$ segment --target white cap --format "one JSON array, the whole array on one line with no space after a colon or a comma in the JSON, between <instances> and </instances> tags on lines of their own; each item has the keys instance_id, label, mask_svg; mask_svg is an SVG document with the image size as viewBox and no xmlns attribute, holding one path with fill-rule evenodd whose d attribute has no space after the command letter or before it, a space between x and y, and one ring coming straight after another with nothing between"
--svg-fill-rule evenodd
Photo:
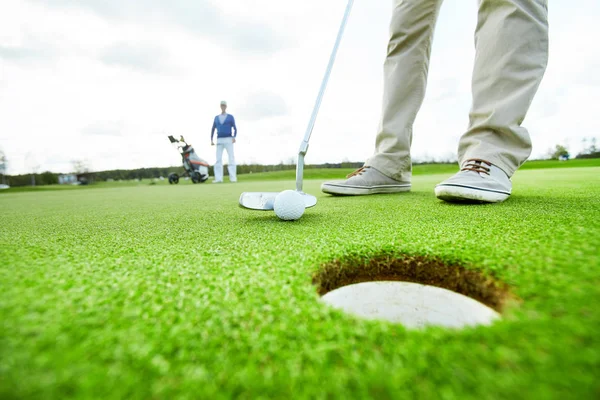
<instances>
[{"instance_id":1,"label":"white cap","mask_svg":"<svg viewBox=\"0 0 600 400\"><path fill-rule=\"evenodd\" d=\"M224 105L227 106L227 102L223 100L223 101L220 102L220 105Z\"/></svg>"}]
</instances>

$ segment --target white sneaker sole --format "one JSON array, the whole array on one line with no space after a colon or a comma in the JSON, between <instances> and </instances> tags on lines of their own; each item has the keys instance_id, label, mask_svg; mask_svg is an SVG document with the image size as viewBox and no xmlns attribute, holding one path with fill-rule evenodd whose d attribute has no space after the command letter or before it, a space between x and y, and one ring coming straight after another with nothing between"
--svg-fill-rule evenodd
<instances>
[{"instance_id":1,"label":"white sneaker sole","mask_svg":"<svg viewBox=\"0 0 600 400\"><path fill-rule=\"evenodd\" d=\"M322 192L337 195L359 195L384 194L406 192L410 191L411 187L411 184L387 185L380 185L365 187L367 186L354 186L341 183L338 184L334 183L322 183L321 188Z\"/></svg>"},{"instance_id":2,"label":"white sneaker sole","mask_svg":"<svg viewBox=\"0 0 600 400\"><path fill-rule=\"evenodd\" d=\"M507 199L510 195L509 193L487 189L464 186L452 185L439 185L435 187L435 194L437 198L449 202L478 202L495 203L502 202Z\"/></svg>"}]
</instances>

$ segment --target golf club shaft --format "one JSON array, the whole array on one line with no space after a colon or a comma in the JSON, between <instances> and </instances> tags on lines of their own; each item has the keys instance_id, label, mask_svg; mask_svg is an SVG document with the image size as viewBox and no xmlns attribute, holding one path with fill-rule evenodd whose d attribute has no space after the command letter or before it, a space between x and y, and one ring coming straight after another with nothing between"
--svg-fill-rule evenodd
<instances>
[{"instance_id":1,"label":"golf club shaft","mask_svg":"<svg viewBox=\"0 0 600 400\"><path fill-rule=\"evenodd\" d=\"M345 28L354 0L349 0L340 26L336 41L334 45L326 71L315 104L305 135L299 149L296 172L296 190L302 192L303 187L303 180L304 158L307 152L311 134L314 127L319 110L335 60L336 56Z\"/></svg>"}]
</instances>

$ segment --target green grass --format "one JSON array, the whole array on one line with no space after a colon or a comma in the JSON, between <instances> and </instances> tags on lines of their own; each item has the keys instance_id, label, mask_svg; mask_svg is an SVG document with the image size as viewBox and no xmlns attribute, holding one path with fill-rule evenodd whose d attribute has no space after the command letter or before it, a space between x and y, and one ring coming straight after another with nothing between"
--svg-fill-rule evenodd
<instances>
[{"instance_id":1,"label":"green grass","mask_svg":"<svg viewBox=\"0 0 600 400\"><path fill-rule=\"evenodd\" d=\"M0 398L64 399L69 398L185 399L210 398L433 398L456 399L507 398L599 398L600 389L600 167L522 170L515 174L513 195L505 204L464 206L442 203L433 197L433 186L454 171L431 175L415 173L412 193L340 199L319 194L319 203L296 222L281 222L270 212L254 212L237 207L239 192L292 189L293 181L243 181L237 184L169 185L86 188L75 190L7 193L0 197ZM505 311L503 321L492 326L454 331L438 328L410 332L398 325L357 320L320 304L311 277L322 265L338 258L366 258L384 254L429 256L483 271L508 284L521 303ZM307 180L304 190L318 195L320 180Z\"/></svg>"}]
</instances>

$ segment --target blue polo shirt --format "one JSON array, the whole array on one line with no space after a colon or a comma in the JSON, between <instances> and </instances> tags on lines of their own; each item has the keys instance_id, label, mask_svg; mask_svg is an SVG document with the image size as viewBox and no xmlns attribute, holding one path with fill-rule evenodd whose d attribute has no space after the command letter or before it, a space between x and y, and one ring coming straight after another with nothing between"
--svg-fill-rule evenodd
<instances>
[{"instance_id":1,"label":"blue polo shirt","mask_svg":"<svg viewBox=\"0 0 600 400\"><path fill-rule=\"evenodd\" d=\"M211 132L211 141L213 140L215 129L217 130L217 138L234 137L234 139L237 135L237 129L233 115L228 114L222 124L218 114L214 119L213 126Z\"/></svg>"}]
</instances>

